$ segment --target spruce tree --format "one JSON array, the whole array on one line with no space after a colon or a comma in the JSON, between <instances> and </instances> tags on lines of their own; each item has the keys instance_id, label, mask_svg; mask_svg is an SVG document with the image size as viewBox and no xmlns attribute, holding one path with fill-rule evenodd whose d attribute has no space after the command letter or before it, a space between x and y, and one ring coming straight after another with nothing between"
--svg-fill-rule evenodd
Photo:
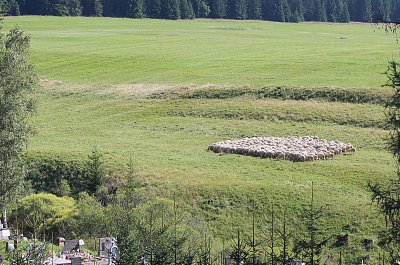
<instances>
[{"instance_id":1,"label":"spruce tree","mask_svg":"<svg viewBox=\"0 0 400 265\"><path fill-rule=\"evenodd\" d=\"M50 3L50 9L49 13L50 15L61 16L78 16L82 14L82 7L80 1L81 0L51 0Z\"/></svg>"},{"instance_id":2,"label":"spruce tree","mask_svg":"<svg viewBox=\"0 0 400 265\"><path fill-rule=\"evenodd\" d=\"M356 21L355 18L356 14L359 13L359 6L355 6L357 5L355 3L359 0L346 0L345 2L347 3L349 14L350 20Z\"/></svg>"},{"instance_id":3,"label":"spruce tree","mask_svg":"<svg viewBox=\"0 0 400 265\"><path fill-rule=\"evenodd\" d=\"M1 0L0 3L0 15L3 14L5 15L18 16L20 15L20 10L18 2L15 0Z\"/></svg>"},{"instance_id":4,"label":"spruce tree","mask_svg":"<svg viewBox=\"0 0 400 265\"><path fill-rule=\"evenodd\" d=\"M208 17L210 13L210 8L206 1L201 0L199 1L198 10L198 15L199 13L198 17L204 18Z\"/></svg>"},{"instance_id":5,"label":"spruce tree","mask_svg":"<svg viewBox=\"0 0 400 265\"><path fill-rule=\"evenodd\" d=\"M192 6L194 13L195 17L199 17L199 8L200 0L189 0Z\"/></svg>"},{"instance_id":6,"label":"spruce tree","mask_svg":"<svg viewBox=\"0 0 400 265\"><path fill-rule=\"evenodd\" d=\"M215 18L223 18L226 16L227 8L227 4L226 0L211 0L209 1L210 5L210 17Z\"/></svg>"},{"instance_id":7,"label":"spruce tree","mask_svg":"<svg viewBox=\"0 0 400 265\"><path fill-rule=\"evenodd\" d=\"M262 15L261 2L260 0L249 0L248 5L248 18L251 19L256 20L261 19Z\"/></svg>"},{"instance_id":8,"label":"spruce tree","mask_svg":"<svg viewBox=\"0 0 400 265\"><path fill-rule=\"evenodd\" d=\"M335 22L337 21L338 7L338 0L329 0L327 4L327 20L330 22Z\"/></svg>"},{"instance_id":9,"label":"spruce tree","mask_svg":"<svg viewBox=\"0 0 400 265\"><path fill-rule=\"evenodd\" d=\"M305 9L304 16L304 17L306 21L310 21L314 20L314 12L313 12L315 5L315 0L308 0L310 1L305 1L304 6L304 11Z\"/></svg>"},{"instance_id":10,"label":"spruce tree","mask_svg":"<svg viewBox=\"0 0 400 265\"><path fill-rule=\"evenodd\" d=\"M179 0L162 0L161 5L161 16L162 18L175 20L180 19L180 5Z\"/></svg>"},{"instance_id":11,"label":"spruce tree","mask_svg":"<svg viewBox=\"0 0 400 265\"><path fill-rule=\"evenodd\" d=\"M143 18L145 15L145 5L144 0L127 0L127 17L132 18Z\"/></svg>"},{"instance_id":12,"label":"spruce tree","mask_svg":"<svg viewBox=\"0 0 400 265\"><path fill-rule=\"evenodd\" d=\"M299 22L304 21L304 8L303 4L301 0L290 0L289 3L291 12L291 17L290 21L295 22Z\"/></svg>"},{"instance_id":13,"label":"spruce tree","mask_svg":"<svg viewBox=\"0 0 400 265\"><path fill-rule=\"evenodd\" d=\"M329 20L327 18L327 7L326 0L317 0L319 5L318 4L317 15L317 21L327 22L325 21Z\"/></svg>"},{"instance_id":14,"label":"spruce tree","mask_svg":"<svg viewBox=\"0 0 400 265\"><path fill-rule=\"evenodd\" d=\"M237 0L227 0L227 17L230 19L235 19L235 1Z\"/></svg>"},{"instance_id":15,"label":"spruce tree","mask_svg":"<svg viewBox=\"0 0 400 265\"><path fill-rule=\"evenodd\" d=\"M395 21L396 22L400 21L400 1L395 1L393 4L393 9L391 17L391 21Z\"/></svg>"},{"instance_id":16,"label":"spruce tree","mask_svg":"<svg viewBox=\"0 0 400 265\"><path fill-rule=\"evenodd\" d=\"M83 0L81 1L82 7L82 15L85 16L102 16L103 12L103 2L100 0Z\"/></svg>"},{"instance_id":17,"label":"spruce tree","mask_svg":"<svg viewBox=\"0 0 400 265\"><path fill-rule=\"evenodd\" d=\"M350 15L348 9L347 2L346 4L345 0L336 0L338 1L337 4L336 14L335 16L337 21L340 22L349 22L350 20Z\"/></svg>"},{"instance_id":18,"label":"spruce tree","mask_svg":"<svg viewBox=\"0 0 400 265\"><path fill-rule=\"evenodd\" d=\"M290 9L287 0L275 0L272 6L272 10L271 19L275 21L286 22L290 21L291 14L290 13Z\"/></svg>"},{"instance_id":19,"label":"spruce tree","mask_svg":"<svg viewBox=\"0 0 400 265\"><path fill-rule=\"evenodd\" d=\"M390 253L391 264L397 264L399 259L400 247L400 122L399 118L400 114L400 64L395 61L390 61L386 72L388 79L386 85L393 88L394 92L387 102L386 105L387 125L390 130L389 139L389 144L388 148L394 157L397 165L397 177L390 180L388 184L372 183L368 183L372 194L372 201L375 201L380 211L384 216L386 224L385 230L381 232L379 236L381 241L380 244L384 246Z\"/></svg>"},{"instance_id":20,"label":"spruce tree","mask_svg":"<svg viewBox=\"0 0 400 265\"><path fill-rule=\"evenodd\" d=\"M191 3L187 0L180 0L180 9L181 19L193 19L194 17L194 12Z\"/></svg>"},{"instance_id":21,"label":"spruce tree","mask_svg":"<svg viewBox=\"0 0 400 265\"><path fill-rule=\"evenodd\" d=\"M262 14L262 19L265 20L272 20L270 19L271 15L270 12L271 8L270 1L268 0L261 0Z\"/></svg>"},{"instance_id":22,"label":"spruce tree","mask_svg":"<svg viewBox=\"0 0 400 265\"><path fill-rule=\"evenodd\" d=\"M272 20L276 21L285 22L285 17L283 5L283 0L276 0L272 7L271 18Z\"/></svg>"},{"instance_id":23,"label":"spruce tree","mask_svg":"<svg viewBox=\"0 0 400 265\"><path fill-rule=\"evenodd\" d=\"M372 16L373 18L372 9L372 0L364 0L364 4L363 9L364 7L363 14L363 21L366 22L372 22Z\"/></svg>"},{"instance_id":24,"label":"spruce tree","mask_svg":"<svg viewBox=\"0 0 400 265\"><path fill-rule=\"evenodd\" d=\"M294 252L297 254L301 253L305 260L306 264L315 265L319 265L323 248L328 244L330 237L326 237L321 229L321 218L324 214L327 206L316 207L315 203L314 192L314 186L312 182L311 193L311 197L310 204L304 208L304 218L306 222L306 229L307 235L304 239L296 239Z\"/></svg>"},{"instance_id":25,"label":"spruce tree","mask_svg":"<svg viewBox=\"0 0 400 265\"><path fill-rule=\"evenodd\" d=\"M145 1L146 9L146 16L150 18L160 18L161 12L161 0L147 0Z\"/></svg>"},{"instance_id":26,"label":"spruce tree","mask_svg":"<svg viewBox=\"0 0 400 265\"><path fill-rule=\"evenodd\" d=\"M248 14L247 13L247 4L248 4L247 0L235 0L234 3L234 18L237 19L243 20L247 19Z\"/></svg>"}]
</instances>

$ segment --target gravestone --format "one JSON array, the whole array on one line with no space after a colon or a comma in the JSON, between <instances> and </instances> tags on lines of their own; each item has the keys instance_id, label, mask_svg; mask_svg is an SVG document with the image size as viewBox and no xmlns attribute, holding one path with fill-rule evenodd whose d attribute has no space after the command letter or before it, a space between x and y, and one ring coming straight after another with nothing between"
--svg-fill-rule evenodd
<instances>
[{"instance_id":1,"label":"gravestone","mask_svg":"<svg viewBox=\"0 0 400 265\"><path fill-rule=\"evenodd\" d=\"M293 260L288 263L290 265L303 265L303 262L300 260Z\"/></svg>"},{"instance_id":2,"label":"gravestone","mask_svg":"<svg viewBox=\"0 0 400 265\"><path fill-rule=\"evenodd\" d=\"M11 251L15 250L15 246L13 242L7 241L6 244L6 250L7 252L11 252Z\"/></svg>"},{"instance_id":3,"label":"gravestone","mask_svg":"<svg viewBox=\"0 0 400 265\"><path fill-rule=\"evenodd\" d=\"M80 252L79 240L65 240L64 245L64 249L63 247L62 253L63 253Z\"/></svg>"},{"instance_id":4,"label":"gravestone","mask_svg":"<svg viewBox=\"0 0 400 265\"><path fill-rule=\"evenodd\" d=\"M82 261L81 257L72 257L71 260L71 265L82 265Z\"/></svg>"},{"instance_id":5,"label":"gravestone","mask_svg":"<svg viewBox=\"0 0 400 265\"><path fill-rule=\"evenodd\" d=\"M99 241L99 256L107 257L110 252L110 251L112 247L115 242L115 239L111 237L106 237L108 238L100 238Z\"/></svg>"}]
</instances>

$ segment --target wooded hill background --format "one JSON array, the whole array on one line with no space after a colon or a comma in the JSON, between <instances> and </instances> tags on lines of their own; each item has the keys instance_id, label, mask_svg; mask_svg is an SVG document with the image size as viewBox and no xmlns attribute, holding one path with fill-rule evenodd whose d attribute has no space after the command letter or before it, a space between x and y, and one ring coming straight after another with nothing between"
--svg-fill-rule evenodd
<instances>
[{"instance_id":1,"label":"wooded hill background","mask_svg":"<svg viewBox=\"0 0 400 265\"><path fill-rule=\"evenodd\" d=\"M4 15L43 15L66 16L95 16L141 18L146 17L151 18L174 19L215 18L265 20L288 22L315 21L330 22L347 22L351 21L370 22L377 20L394 21L400 20L400 0L0 0L0 9Z\"/></svg>"}]
</instances>

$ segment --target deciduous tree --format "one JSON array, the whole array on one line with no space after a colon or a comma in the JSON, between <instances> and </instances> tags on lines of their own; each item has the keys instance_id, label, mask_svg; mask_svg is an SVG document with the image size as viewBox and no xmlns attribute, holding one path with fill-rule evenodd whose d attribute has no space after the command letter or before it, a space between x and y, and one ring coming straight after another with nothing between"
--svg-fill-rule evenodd
<instances>
[{"instance_id":1,"label":"deciduous tree","mask_svg":"<svg viewBox=\"0 0 400 265\"><path fill-rule=\"evenodd\" d=\"M35 110L35 99L33 95L33 89L37 80L33 67L29 62L30 38L21 30L17 28L4 35L0 35L0 206L2 210L9 206L17 199L23 185L25 172L21 157L33 130L27 120L31 117Z\"/></svg>"}]
</instances>

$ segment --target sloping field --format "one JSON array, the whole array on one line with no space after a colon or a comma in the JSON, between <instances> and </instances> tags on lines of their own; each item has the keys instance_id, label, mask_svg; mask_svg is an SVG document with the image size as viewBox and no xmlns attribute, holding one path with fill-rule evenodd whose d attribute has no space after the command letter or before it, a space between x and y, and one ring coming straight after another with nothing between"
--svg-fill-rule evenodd
<instances>
[{"instance_id":1,"label":"sloping field","mask_svg":"<svg viewBox=\"0 0 400 265\"><path fill-rule=\"evenodd\" d=\"M351 234L352 249L360 255L368 254L367 250L358 248L364 238L373 238L382 221L370 205L370 195L367 190L368 181L384 181L395 175L395 165L391 156L385 149L385 142L388 132L385 128L383 102L390 92L380 87L386 79L383 73L388 60L398 53L394 36L365 24L334 25L328 24L287 24L264 22L211 21L207 20L175 21L84 18L22 17L5 19L6 28L19 25L32 35L32 59L42 80L42 87L38 89L39 107L38 115L33 121L38 131L29 146L28 153L31 157L61 157L67 159L84 159L95 145L101 150L107 163L114 172L122 171L131 156L138 175L162 195L171 196L173 190L195 209L203 212L216 232L226 238L237 220L241 221L240 226L250 225L245 216L251 198L267 209L273 202L279 211L286 207L293 214L291 226L297 227L296 217L309 200L312 181L315 186L317 204L329 204L323 228L330 232ZM287 136L291 135L317 135L322 138L352 143L357 149L356 154L340 155L331 160L300 163L227 154L219 155L207 151L208 145L215 142L249 136ZM288 86L277 91L261 88L280 85ZM310 91L309 96L300 93L304 90Z\"/></svg>"}]
</instances>

